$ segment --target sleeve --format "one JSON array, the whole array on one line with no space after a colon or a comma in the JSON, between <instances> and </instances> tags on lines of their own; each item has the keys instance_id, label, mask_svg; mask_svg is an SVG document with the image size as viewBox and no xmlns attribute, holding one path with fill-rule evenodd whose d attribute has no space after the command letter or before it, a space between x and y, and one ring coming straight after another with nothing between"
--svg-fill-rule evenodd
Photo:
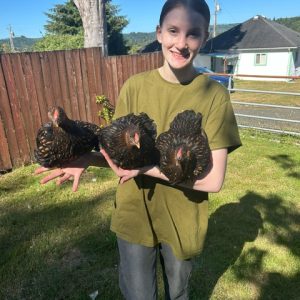
<instances>
[{"instance_id":1,"label":"sleeve","mask_svg":"<svg viewBox=\"0 0 300 300\"><path fill-rule=\"evenodd\" d=\"M236 120L228 92L226 91L219 96L217 101L215 100L207 119L207 121L204 129L208 137L209 143L211 150L227 148L229 153L242 145L239 134Z\"/></svg>"}]
</instances>

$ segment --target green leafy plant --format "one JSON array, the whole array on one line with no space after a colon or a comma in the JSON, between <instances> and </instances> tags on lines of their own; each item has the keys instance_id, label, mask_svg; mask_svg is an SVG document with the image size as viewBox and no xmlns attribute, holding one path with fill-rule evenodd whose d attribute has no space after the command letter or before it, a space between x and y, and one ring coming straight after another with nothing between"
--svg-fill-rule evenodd
<instances>
[{"instance_id":1,"label":"green leafy plant","mask_svg":"<svg viewBox=\"0 0 300 300\"><path fill-rule=\"evenodd\" d=\"M112 119L115 111L115 107L110 103L108 98L104 95L98 95L100 96L96 96L96 102L97 104L101 104L102 108L98 113L98 116L104 120L106 126L110 124L111 124Z\"/></svg>"}]
</instances>

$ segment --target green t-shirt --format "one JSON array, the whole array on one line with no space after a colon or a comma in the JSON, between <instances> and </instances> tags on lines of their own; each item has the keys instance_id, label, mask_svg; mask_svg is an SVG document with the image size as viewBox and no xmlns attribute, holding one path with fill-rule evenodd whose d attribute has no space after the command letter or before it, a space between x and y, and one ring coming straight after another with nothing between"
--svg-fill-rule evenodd
<instances>
[{"instance_id":1,"label":"green t-shirt","mask_svg":"<svg viewBox=\"0 0 300 300\"><path fill-rule=\"evenodd\" d=\"M171 186L165 181L143 175L130 180L123 184L118 186L117 191L114 211L112 216L111 229L120 237L130 242L147 246L153 246L160 242L164 242L171 246L175 256L179 259L187 259L199 253L202 249L207 229L208 219L208 193L196 191L191 189ZM157 126L157 135L169 129L169 124L180 111L191 109L201 113L203 117L202 125L208 137L211 150L226 148L230 152L241 145L236 122L227 90L223 86L203 75L199 75L191 82L187 84L171 83L163 79L157 69L132 76L126 81L121 90L118 100L114 119L129 113L136 113L144 112L154 120Z\"/></svg>"}]
</instances>

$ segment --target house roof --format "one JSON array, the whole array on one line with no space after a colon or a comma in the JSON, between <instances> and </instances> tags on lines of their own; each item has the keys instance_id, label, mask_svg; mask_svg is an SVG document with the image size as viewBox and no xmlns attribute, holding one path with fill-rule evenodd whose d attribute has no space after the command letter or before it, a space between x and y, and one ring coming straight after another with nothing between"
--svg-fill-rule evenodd
<instances>
[{"instance_id":1,"label":"house roof","mask_svg":"<svg viewBox=\"0 0 300 300\"><path fill-rule=\"evenodd\" d=\"M139 50L139 53L147 53L151 52L160 51L162 50L161 45L157 40L156 40L152 42L146 45L146 46Z\"/></svg>"},{"instance_id":2,"label":"house roof","mask_svg":"<svg viewBox=\"0 0 300 300\"><path fill-rule=\"evenodd\" d=\"M258 49L287 48L300 47L300 33L293 30L285 26L260 16L256 16L248 20L209 40L201 51L202 52L208 52L249 49Z\"/></svg>"}]
</instances>

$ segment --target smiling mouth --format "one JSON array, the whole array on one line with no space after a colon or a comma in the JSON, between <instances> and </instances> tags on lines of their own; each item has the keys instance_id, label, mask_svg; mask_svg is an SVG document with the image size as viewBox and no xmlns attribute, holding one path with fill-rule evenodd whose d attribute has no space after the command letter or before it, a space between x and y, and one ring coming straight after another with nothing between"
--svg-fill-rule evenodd
<instances>
[{"instance_id":1,"label":"smiling mouth","mask_svg":"<svg viewBox=\"0 0 300 300\"><path fill-rule=\"evenodd\" d=\"M190 55L190 53L182 53L172 52L172 54L175 58L184 59L188 59Z\"/></svg>"}]
</instances>

